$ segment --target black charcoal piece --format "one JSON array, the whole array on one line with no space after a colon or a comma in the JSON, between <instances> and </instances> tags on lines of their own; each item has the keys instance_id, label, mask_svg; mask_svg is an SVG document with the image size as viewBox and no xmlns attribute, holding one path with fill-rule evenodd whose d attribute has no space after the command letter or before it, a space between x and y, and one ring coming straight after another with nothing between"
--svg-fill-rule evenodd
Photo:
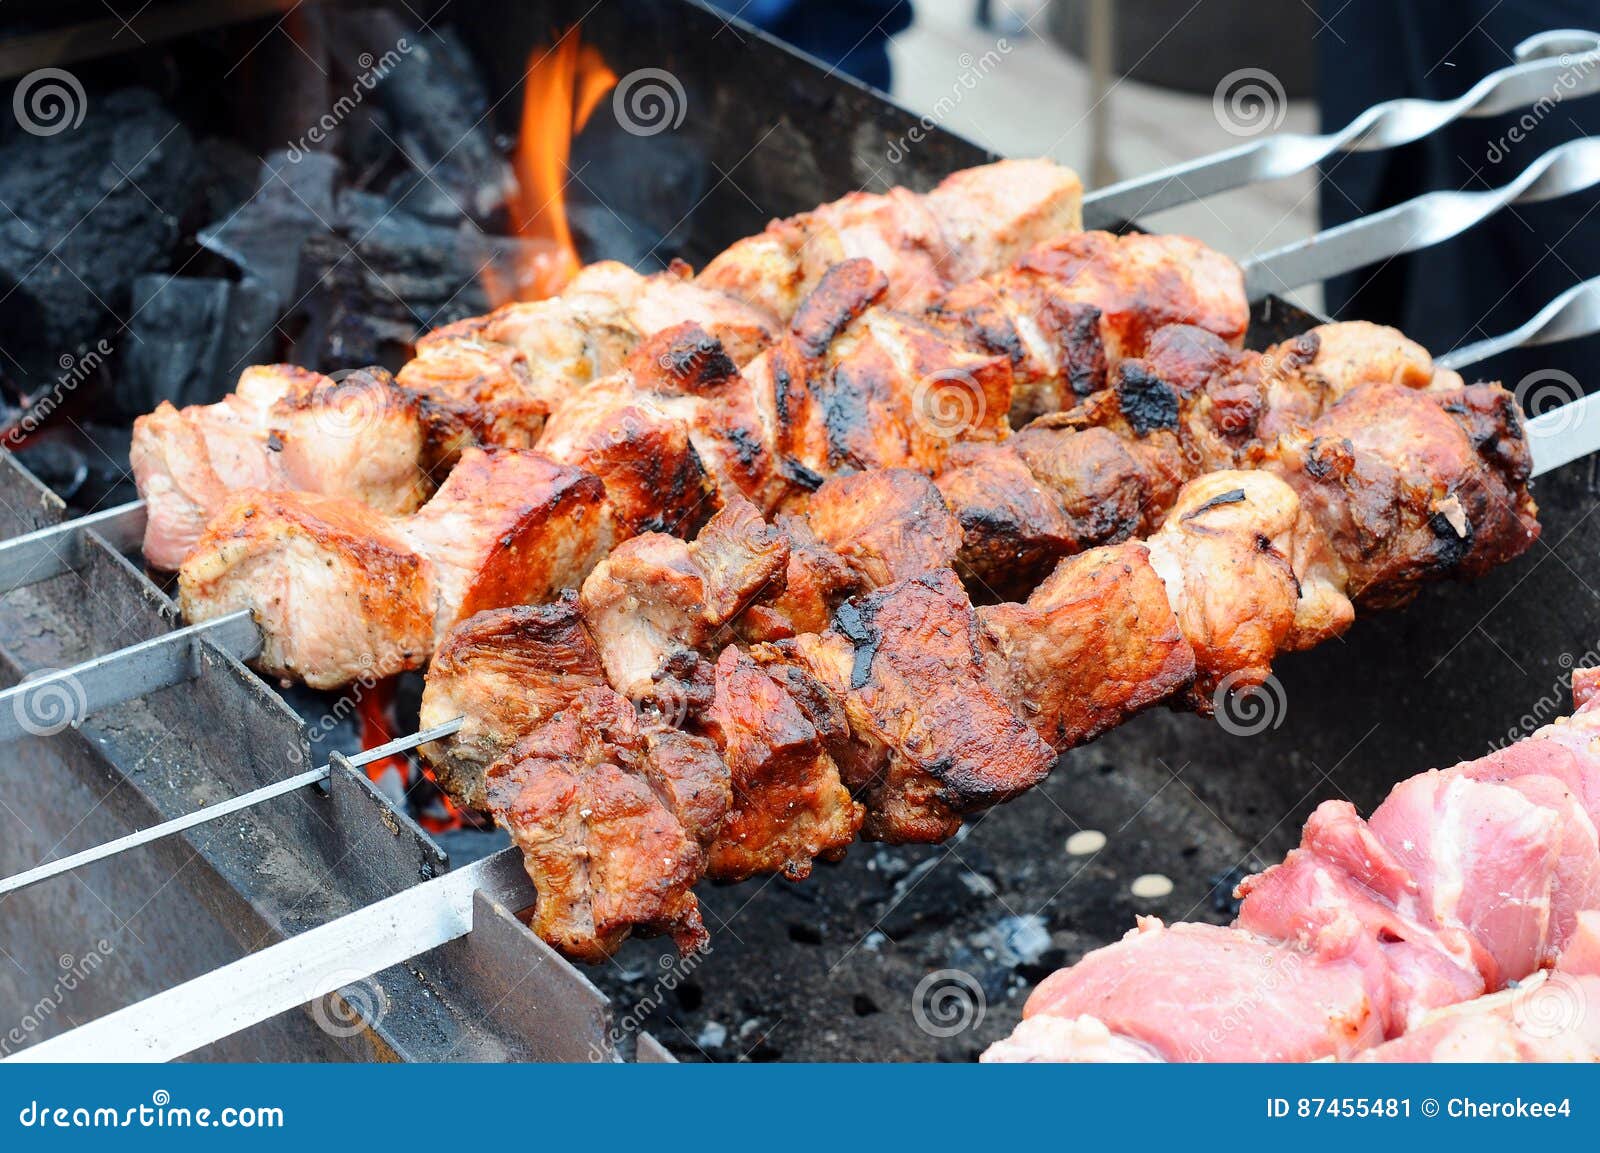
<instances>
[{"instance_id":1,"label":"black charcoal piece","mask_svg":"<svg viewBox=\"0 0 1600 1153\"><path fill-rule=\"evenodd\" d=\"M299 153L296 160L287 151L271 154L262 162L260 177L255 193L237 212L199 232L200 245L228 259L246 274L263 282L281 301L292 302L302 246L308 237L329 233L335 222L335 188L342 168L337 158L321 153Z\"/></svg>"},{"instance_id":2,"label":"black charcoal piece","mask_svg":"<svg viewBox=\"0 0 1600 1153\"><path fill-rule=\"evenodd\" d=\"M0 241L0 345L8 354L5 370L25 392L56 377L58 359L111 331L128 312L131 282L140 274L167 266L178 237L179 220L190 201L194 150L190 134L152 92L131 88L104 96L90 96L82 123L47 136L20 132L0 148Z\"/></svg>"},{"instance_id":3,"label":"black charcoal piece","mask_svg":"<svg viewBox=\"0 0 1600 1153\"><path fill-rule=\"evenodd\" d=\"M214 402L232 388L244 366L274 359L274 329L280 307L277 295L260 281L233 282L222 280L153 275L140 278L133 286L134 319L123 339L123 361L116 394L119 410L131 417L150 410L163 400L179 405Z\"/></svg>"}]
</instances>

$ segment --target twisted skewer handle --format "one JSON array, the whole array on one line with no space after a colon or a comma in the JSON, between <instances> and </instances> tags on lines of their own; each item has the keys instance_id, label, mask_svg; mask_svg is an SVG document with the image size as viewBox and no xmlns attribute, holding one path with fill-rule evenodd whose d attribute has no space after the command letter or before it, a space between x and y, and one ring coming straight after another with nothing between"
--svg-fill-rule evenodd
<instances>
[{"instance_id":1,"label":"twisted skewer handle","mask_svg":"<svg viewBox=\"0 0 1600 1153\"><path fill-rule=\"evenodd\" d=\"M1085 227L1106 227L1250 184L1279 179L1302 172L1337 152L1382 150L1417 141L1460 118L1493 116L1520 108L1600 92L1600 34L1580 29L1545 32L1520 43L1514 52L1520 63L1492 72L1456 99L1443 101L1403 98L1380 103L1366 110L1341 131L1325 134L1281 133L1203 158L1109 186L1084 197Z\"/></svg>"},{"instance_id":2,"label":"twisted skewer handle","mask_svg":"<svg viewBox=\"0 0 1600 1153\"><path fill-rule=\"evenodd\" d=\"M1428 193L1249 260L1244 265L1247 294L1251 300L1318 281L1438 243L1463 232L1508 205L1548 200L1600 185L1600 136L1570 141L1542 154L1509 183L1497 188L1478 191L1440 191Z\"/></svg>"}]
</instances>

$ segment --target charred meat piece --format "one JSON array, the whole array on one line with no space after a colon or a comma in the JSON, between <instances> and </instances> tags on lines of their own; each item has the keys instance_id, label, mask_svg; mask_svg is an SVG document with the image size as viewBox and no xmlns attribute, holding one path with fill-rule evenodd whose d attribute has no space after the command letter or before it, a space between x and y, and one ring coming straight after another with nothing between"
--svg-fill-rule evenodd
<instances>
[{"instance_id":1,"label":"charred meat piece","mask_svg":"<svg viewBox=\"0 0 1600 1153\"><path fill-rule=\"evenodd\" d=\"M1132 542L1095 549L1065 561L1025 602L983 606L977 610L991 676L999 692L1052 748L1066 750L1093 739L1143 708L1173 696L1194 679L1195 657L1169 605L1167 590L1150 563L1147 548Z\"/></svg>"},{"instance_id":2,"label":"charred meat piece","mask_svg":"<svg viewBox=\"0 0 1600 1153\"><path fill-rule=\"evenodd\" d=\"M852 737L863 749L848 785L868 808L863 834L869 838L903 842L939 841L953 834L963 817L1025 792L1048 774L1056 752L1016 715L987 674L977 616L953 572L945 570L894 584L841 606L832 631L787 642L799 663L843 702Z\"/></svg>"},{"instance_id":3,"label":"charred meat piece","mask_svg":"<svg viewBox=\"0 0 1600 1153\"><path fill-rule=\"evenodd\" d=\"M598 476L604 483L622 534L669 533L689 538L713 508L715 485L695 447L688 426L652 398L635 390L626 376L612 376L596 382L568 404L552 420L539 444L540 452Z\"/></svg>"},{"instance_id":4,"label":"charred meat piece","mask_svg":"<svg viewBox=\"0 0 1600 1153\"><path fill-rule=\"evenodd\" d=\"M566 395L550 382L541 382L531 370L525 355L511 345L488 341L474 335L436 336L419 346L416 356L399 370L398 383L421 400L426 418L428 440L423 465L431 475L443 476L454 466L463 449L474 444L524 449L533 448L550 413Z\"/></svg>"},{"instance_id":5,"label":"charred meat piece","mask_svg":"<svg viewBox=\"0 0 1600 1153\"><path fill-rule=\"evenodd\" d=\"M576 594L569 590L553 603L502 608L474 614L452 629L432 658L421 701L419 728L430 728L458 716L466 718L458 733L420 748L437 781L458 804L478 811L488 808L483 779L486 768L547 718L566 708L582 689L606 685L605 673L598 650L579 612Z\"/></svg>"},{"instance_id":6,"label":"charred meat piece","mask_svg":"<svg viewBox=\"0 0 1600 1153\"><path fill-rule=\"evenodd\" d=\"M981 589L993 599L1025 597L1061 558L1081 550L1079 527L1071 521L1053 492L1040 482L1011 443L958 445L936 483L948 506L958 518L962 539L957 566L969 586Z\"/></svg>"},{"instance_id":7,"label":"charred meat piece","mask_svg":"<svg viewBox=\"0 0 1600 1153\"><path fill-rule=\"evenodd\" d=\"M865 588L876 588L907 578L951 567L961 543L961 528L928 476L906 469L887 469L851 474L829 480L814 493L807 506L805 521L816 538L849 565Z\"/></svg>"},{"instance_id":8,"label":"charred meat piece","mask_svg":"<svg viewBox=\"0 0 1600 1153\"><path fill-rule=\"evenodd\" d=\"M1523 553L1537 537L1536 507L1526 488L1532 465L1513 398L1497 385L1448 386L1424 391L1383 384L1358 387L1297 437L1282 440L1271 466L1293 485L1348 570L1351 599L1362 606L1389 607L1409 601L1424 582L1447 575L1471 578Z\"/></svg>"},{"instance_id":9,"label":"charred meat piece","mask_svg":"<svg viewBox=\"0 0 1600 1153\"><path fill-rule=\"evenodd\" d=\"M720 780L726 781L726 770L709 744L686 735L658 732L641 723L631 703L605 688L587 688L568 707L538 727L488 770L486 785L490 809L511 832L538 893L532 928L571 957L592 962L603 960L633 931L670 934L684 954L702 947L707 937L692 888L703 872L703 845L673 806L682 804L697 831L713 822Z\"/></svg>"},{"instance_id":10,"label":"charred meat piece","mask_svg":"<svg viewBox=\"0 0 1600 1153\"><path fill-rule=\"evenodd\" d=\"M979 281L959 286L935 305L935 311L985 347L1010 356L1017 377L1010 416L1018 425L1041 415L1064 410L1107 385L1107 374L1125 360L1144 355L1154 334L1166 325L1191 325L1212 334L1227 347L1239 347L1250 316L1241 273L1231 260L1185 237L1089 232L1056 236L1026 251L1014 264Z\"/></svg>"},{"instance_id":11,"label":"charred meat piece","mask_svg":"<svg viewBox=\"0 0 1600 1153\"><path fill-rule=\"evenodd\" d=\"M834 610L848 597L864 590L859 569L846 561L836 550L818 540L805 516L778 516L776 525L788 541L788 557L781 582L776 581L734 622L740 637L751 642L773 641L808 632L820 632L829 627Z\"/></svg>"},{"instance_id":12,"label":"charred meat piece","mask_svg":"<svg viewBox=\"0 0 1600 1153\"><path fill-rule=\"evenodd\" d=\"M584 581L580 598L583 615L595 639L611 685L634 702L649 702L674 724L704 703L694 671L701 655L723 628L755 597L782 577L788 558L788 540L747 501L737 499L715 515L693 543L655 532L622 542Z\"/></svg>"},{"instance_id":13,"label":"charred meat piece","mask_svg":"<svg viewBox=\"0 0 1600 1153\"><path fill-rule=\"evenodd\" d=\"M612 529L603 486L594 476L533 453L470 449L434 497L415 514L399 522L400 532L433 564L440 593L435 633L438 640L456 622L483 610L549 599L561 590L577 586L611 545Z\"/></svg>"},{"instance_id":14,"label":"charred meat piece","mask_svg":"<svg viewBox=\"0 0 1600 1153\"><path fill-rule=\"evenodd\" d=\"M180 598L187 618L198 622L245 608L253 610L267 640L256 665L268 674L303 679L309 686L327 688L419 667L453 624L482 610L549 598L581 581L612 540L603 487L597 478L530 453L470 449L447 482L422 509L408 517L385 518L364 505L305 493L238 493L212 523L180 570Z\"/></svg>"},{"instance_id":15,"label":"charred meat piece","mask_svg":"<svg viewBox=\"0 0 1600 1153\"><path fill-rule=\"evenodd\" d=\"M781 682L750 657L730 645L716 661L713 700L701 723L726 761L731 776L732 799L727 818L710 849L710 875L721 880L740 880L759 873L780 872L793 881L808 877L815 859L837 859L853 841L861 825L862 811L841 782L839 768L826 749L824 737Z\"/></svg>"},{"instance_id":16,"label":"charred meat piece","mask_svg":"<svg viewBox=\"0 0 1600 1153\"><path fill-rule=\"evenodd\" d=\"M743 495L761 500L771 471L771 458L752 395L719 343L696 325L684 324L646 341L634 354L627 369L594 383L551 418L539 443L541 452L596 473L606 480L625 523L640 531L669 531L688 537L719 503Z\"/></svg>"}]
</instances>

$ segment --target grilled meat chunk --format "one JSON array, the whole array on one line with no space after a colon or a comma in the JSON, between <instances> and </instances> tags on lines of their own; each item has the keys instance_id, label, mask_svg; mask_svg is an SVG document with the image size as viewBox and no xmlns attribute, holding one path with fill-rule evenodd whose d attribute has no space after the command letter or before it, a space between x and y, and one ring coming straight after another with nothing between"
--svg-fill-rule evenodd
<instances>
[{"instance_id":1,"label":"grilled meat chunk","mask_svg":"<svg viewBox=\"0 0 1600 1153\"><path fill-rule=\"evenodd\" d=\"M749 656L730 645L716 661L713 700L701 720L705 731L722 753L731 775L732 799L727 817L709 851L710 874L717 879L738 880L760 873L780 872L793 881L808 877L815 859L838 859L853 840L861 825L862 810L841 782L839 768L826 749L824 737L781 682Z\"/></svg>"},{"instance_id":2,"label":"grilled meat chunk","mask_svg":"<svg viewBox=\"0 0 1600 1153\"><path fill-rule=\"evenodd\" d=\"M709 744L681 733L667 734L641 724L632 704L605 688L583 689L568 707L538 727L488 770L486 786L490 807L524 853L525 867L538 892L532 928L569 956L594 963L604 959L632 932L670 933L683 953L703 946L706 935L692 887L703 871L704 848L673 807L683 803L698 829L713 818L720 786L725 796L726 771Z\"/></svg>"},{"instance_id":3,"label":"grilled meat chunk","mask_svg":"<svg viewBox=\"0 0 1600 1153\"><path fill-rule=\"evenodd\" d=\"M1011 359L1016 377L1010 416L1017 425L1044 414L1065 410L1107 385L1107 373L1126 359L1143 356L1157 330L1173 324L1193 325L1237 349L1250 318L1241 272L1229 259L1185 237L1091 232L1056 236L1028 250L1004 270L959 286L934 305L934 312L984 346Z\"/></svg>"},{"instance_id":4,"label":"grilled meat chunk","mask_svg":"<svg viewBox=\"0 0 1600 1153\"><path fill-rule=\"evenodd\" d=\"M244 609L251 610L263 634L264 648L253 663L266 674L298 679L315 688L333 688L363 677L378 677L423 666L430 654L441 597L434 567L417 552L390 521L359 503L310 494L243 490L214 519L180 570L179 597L185 618L196 623Z\"/></svg>"},{"instance_id":5,"label":"grilled meat chunk","mask_svg":"<svg viewBox=\"0 0 1600 1153\"><path fill-rule=\"evenodd\" d=\"M740 637L752 642L773 641L808 632L821 632L828 627L837 605L863 589L860 572L830 547L817 539L805 516L779 516L775 522L788 541L788 557L781 582L776 582L734 622Z\"/></svg>"},{"instance_id":6,"label":"grilled meat chunk","mask_svg":"<svg viewBox=\"0 0 1600 1153\"><path fill-rule=\"evenodd\" d=\"M1195 656L1168 603L1168 594L1143 545L1131 542L1095 549L1066 560L1025 602L982 606L977 610L990 678L1003 698L1055 749L1064 750L1088 742L1140 710L1180 692L1195 676Z\"/></svg>"},{"instance_id":7,"label":"grilled meat chunk","mask_svg":"<svg viewBox=\"0 0 1600 1153\"><path fill-rule=\"evenodd\" d=\"M1056 752L1016 715L987 675L977 616L953 572L944 570L885 587L842 606L829 633L803 636L789 643L797 661L843 703L852 739L862 748L847 784L868 809L862 835L897 842L939 841L955 833L963 816L1016 796L1041 781L1054 763Z\"/></svg>"},{"instance_id":8,"label":"grilled meat chunk","mask_svg":"<svg viewBox=\"0 0 1600 1153\"><path fill-rule=\"evenodd\" d=\"M592 476L526 452L471 449L438 493L417 514L389 519L358 503L303 493L238 493L210 526L180 570L180 597L187 619L201 621L245 608L252 609L268 640L256 665L268 674L301 679L313 687L331 688L362 677L376 678L419 666L453 625L478 611L547 598L581 581L612 539L602 484Z\"/></svg>"},{"instance_id":9,"label":"grilled meat chunk","mask_svg":"<svg viewBox=\"0 0 1600 1153\"><path fill-rule=\"evenodd\" d=\"M1186 485L1164 527L1147 540L1150 562L1163 581L1177 621L1194 654L1196 676L1191 703L1205 711L1219 685L1242 688L1264 682L1276 654L1305 647L1343 631L1355 617L1344 591L1343 570L1324 555L1316 528L1291 487L1268 472L1224 471L1204 476Z\"/></svg>"},{"instance_id":10,"label":"grilled meat chunk","mask_svg":"<svg viewBox=\"0 0 1600 1153\"><path fill-rule=\"evenodd\" d=\"M510 345L486 340L476 335L437 336L419 345L416 356L401 368L396 381L422 401L428 439L423 466L432 475L443 476L454 466L463 449L471 445L490 445L528 450L535 445L547 417L565 395L555 382L541 381L533 372L524 353Z\"/></svg>"},{"instance_id":11,"label":"grilled meat chunk","mask_svg":"<svg viewBox=\"0 0 1600 1153\"><path fill-rule=\"evenodd\" d=\"M595 382L553 418L538 447L544 454L597 475L604 483L623 536L659 532L691 537L713 507L715 485L693 443L688 425L662 407L655 399L637 391L626 376L617 375Z\"/></svg>"},{"instance_id":12,"label":"grilled meat chunk","mask_svg":"<svg viewBox=\"0 0 1600 1153\"><path fill-rule=\"evenodd\" d=\"M887 469L845 475L825 482L810 499L804 518L814 537L849 565L865 588L879 588L895 581L950 567L961 544L961 529L934 484L924 474L906 469Z\"/></svg>"},{"instance_id":13,"label":"grilled meat chunk","mask_svg":"<svg viewBox=\"0 0 1600 1153\"><path fill-rule=\"evenodd\" d=\"M360 501L383 513L406 513L420 505L432 488L421 469L426 425L420 406L380 369L354 371L338 381L288 365L246 368L235 391L216 404L177 409L167 402L135 421L129 460L139 491L149 504L143 553L153 568L175 571L217 513L237 490L302 491Z\"/></svg>"},{"instance_id":14,"label":"grilled meat chunk","mask_svg":"<svg viewBox=\"0 0 1600 1153\"><path fill-rule=\"evenodd\" d=\"M1360 387L1335 404L1300 436L1281 440L1272 466L1294 487L1349 572L1350 598L1362 606L1390 607L1410 600L1424 581L1448 574L1471 579L1524 552L1537 537L1536 507L1526 488L1532 462L1513 397L1498 385L1447 386L1425 391L1378 383Z\"/></svg>"},{"instance_id":15,"label":"grilled meat chunk","mask_svg":"<svg viewBox=\"0 0 1600 1153\"><path fill-rule=\"evenodd\" d=\"M400 522L400 532L433 564L440 592L435 634L437 640L456 622L485 609L546 600L563 589L576 587L611 545L612 531L603 485L591 475L533 453L470 449L434 497L416 513Z\"/></svg>"},{"instance_id":16,"label":"grilled meat chunk","mask_svg":"<svg viewBox=\"0 0 1600 1153\"><path fill-rule=\"evenodd\" d=\"M788 543L783 533L765 522L751 503L737 499L715 515L693 543L663 534L647 534L622 542L584 581L580 598L583 615L595 639L611 686L636 703L650 702L674 723L681 723L693 706L703 703L694 672L698 656L751 599L782 577L788 557Z\"/></svg>"},{"instance_id":17,"label":"grilled meat chunk","mask_svg":"<svg viewBox=\"0 0 1600 1153\"><path fill-rule=\"evenodd\" d=\"M896 188L885 194L854 193L816 210L773 223L762 233L739 242L714 259L696 279L700 285L727 293L788 320L828 269L851 258L867 258L888 276L891 307L919 310L950 285L1003 268L1030 245L1081 226L1081 183L1073 172L1045 160L1014 160L973 168L952 175L924 197Z\"/></svg>"},{"instance_id":18,"label":"grilled meat chunk","mask_svg":"<svg viewBox=\"0 0 1600 1153\"><path fill-rule=\"evenodd\" d=\"M488 807L483 778L486 768L541 723L570 705L582 689L607 685L599 652L580 614L576 593L568 590L550 604L513 606L477 613L451 629L432 658L421 701L418 727L427 729L461 715L466 720L454 735L421 747L421 754L432 769L436 782L461 806L482 811Z\"/></svg>"}]
</instances>

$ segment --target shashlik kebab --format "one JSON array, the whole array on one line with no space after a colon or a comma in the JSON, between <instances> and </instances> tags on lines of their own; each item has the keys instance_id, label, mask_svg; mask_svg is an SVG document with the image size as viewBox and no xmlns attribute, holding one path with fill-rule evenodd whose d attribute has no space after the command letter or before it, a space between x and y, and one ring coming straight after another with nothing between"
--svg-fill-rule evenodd
<instances>
[{"instance_id":1,"label":"shashlik kebab","mask_svg":"<svg viewBox=\"0 0 1600 1153\"><path fill-rule=\"evenodd\" d=\"M1600 1022L1584 1019L1584 1000L1600 994L1600 670L1584 668L1573 675L1576 711L1496 753L1401 781L1365 821L1347 801L1326 801L1309 817L1299 846L1282 862L1239 884L1240 913L1231 927L1143 919L1126 937L1047 977L1031 994L1017 1030L984 1054L989 1061L1425 1059L1600 1060Z\"/></svg>"},{"instance_id":2,"label":"shashlik kebab","mask_svg":"<svg viewBox=\"0 0 1600 1153\"><path fill-rule=\"evenodd\" d=\"M427 601L468 587L465 574L488 566L502 572L521 557L537 570L511 583L478 580L476 589L503 592L505 605L578 585L594 560L616 542L642 531L690 532L733 494L752 498L764 509L802 507L825 476L857 468L905 464L936 473L961 435L994 439L1006 436L1014 373L1012 359L974 346L967 332L875 307L888 281L869 262L856 258L828 270L775 345L740 372L710 332L689 323L658 333L636 348L625 371L591 384L549 417L535 454L546 461L547 484L520 490L509 484L449 483L419 512L398 519L356 500L260 488L221 493L218 508L192 501L179 518L186 531L163 536L170 545L198 529L195 543L181 547L180 597L192 622L251 606L275 636L257 660L262 670L323 688L421 666L432 648L416 644L427 624L454 619L460 606ZM1141 349L1156 318L1202 314L1207 285L1218 282L1218 299L1231 300L1225 272L1202 282L1188 256L1193 242L1083 235L1085 260L1074 259L1073 283L1106 283L1124 256L1144 268L1158 251L1171 273L1157 288L1116 290L1141 305L1128 314L1060 301L1060 307L1115 319L1122 348ZM462 488L502 494L515 506L491 509L474 496L487 526L510 519L520 526L513 548L492 531L464 531L449 558L433 554L442 542L406 529L411 520L467 516ZM163 503L181 451L158 454L150 440L134 457L153 510ZM975 409L957 428L921 410L944 403L946 390ZM510 448L474 456L484 471L529 469ZM1067 260L1062 242L1046 242L1018 263ZM396 563L417 574L405 590L390 587ZM334 570L346 578L332 597L314 593ZM1035 371L1034 381L1065 372L1059 355ZM1046 298L1061 278L1029 274ZM600 487L575 485L571 468L600 479ZM328 404L341 404L340 384L322 390ZM1061 314L1046 300L1034 324ZM280 438L277 454L298 462L314 454L285 451ZM1231 327L1241 333L1246 316L1241 298ZM999 321L989 320L985 340L998 340ZM428 571L442 567L459 573L454 581Z\"/></svg>"},{"instance_id":3,"label":"shashlik kebab","mask_svg":"<svg viewBox=\"0 0 1600 1153\"><path fill-rule=\"evenodd\" d=\"M136 423L132 459L139 488L150 504L145 553L152 566L175 570L229 490L245 488L302 490L367 501L381 512L413 512L466 443L531 448L551 410L584 384L620 370L643 339L689 320L700 325L742 366L775 340L831 264L868 254L885 277L884 304L915 312L950 286L1005 268L1034 242L1077 230L1082 189L1075 173L1045 160L1003 162L957 173L923 197L898 189L884 195L859 193L774 225L724 252L696 279L681 265L649 277L610 261L586 267L558 298L507 305L489 315L458 322L421 338L415 358L394 378L379 369L359 370L341 382L284 365L248 369L235 393L218 404L177 409L166 403Z\"/></svg>"},{"instance_id":4,"label":"shashlik kebab","mask_svg":"<svg viewBox=\"0 0 1600 1153\"><path fill-rule=\"evenodd\" d=\"M181 568L180 599L192 622L252 607L269 638L256 664L264 671L324 688L422 666L449 623L479 608L541 600L580 583L593 564L617 542L642 531L690 532L732 494L751 497L763 508L803 509L824 469L850 468L821 451L802 486L791 484L796 472L776 467L751 383L764 360L739 374L705 331L689 324L653 337L635 352L629 371L597 384L550 421L542 453L473 449L473 465L410 518L388 518L359 503L296 493L242 492L226 503ZM879 429L876 454L932 472L953 461L938 481L966 530L959 568L992 589L1007 564L1030 576L1038 564L1155 524L1171 499L1149 479L1157 476L1170 492L1204 463L1243 461L1270 432L1311 417L1363 379L1388 380L1433 402L1460 394L1460 412L1512 403L1504 391L1434 371L1425 351L1390 330L1355 322L1316 329L1290 348L1244 355L1194 327L1160 328L1146 340L1153 355L1124 362L1114 375L1116 385L1063 418L1044 421L1003 442L956 457L962 443L932 432L913 435L893 412L868 413L829 430ZM770 357L787 362L835 331L832 281L850 282L873 271L858 261L832 270ZM828 410L833 374L782 373L793 428L806 428L805 411ZM872 380L881 388L913 394L918 384L909 371L883 363ZM971 361L965 348L940 344L942 370ZM869 335L849 345L866 363L878 363ZM1126 418L1129 412L1172 412L1168 425ZM1249 414L1242 439L1217 412ZM1000 507L1040 510L1026 515L997 512ZM1225 448L1191 447L1207 436ZM814 611L801 627L824 627ZM994 385L1004 400L1004 365ZM1488 427L1508 417L1487 410ZM1003 415L988 435L1004 434ZM852 341L850 327L833 344Z\"/></svg>"},{"instance_id":5,"label":"shashlik kebab","mask_svg":"<svg viewBox=\"0 0 1600 1153\"><path fill-rule=\"evenodd\" d=\"M1181 487L1162 526L1145 541L1100 546L1064 560L1024 602L974 605L949 565L961 532L933 485L911 471L867 472L825 483L805 516L770 525L743 501L726 505L692 543L650 533L616 547L573 598L475 615L446 635L428 675L420 723L465 715L459 734L423 750L441 783L464 805L489 808L514 834L540 895L534 928L569 955L595 960L637 928L671 933L686 948L704 937L691 887L702 875L733 880L772 870L803 878L814 859L836 859L858 834L891 842L936 841L952 835L964 818L1039 784L1060 754L1160 701L1207 711L1219 691L1261 682L1275 656L1342 632L1362 609L1401 605L1434 579L1475 576L1529 548L1537 534L1519 413L1498 385L1419 389L1381 381L1360 385L1315 420L1258 446L1256 469L1209 472ZM871 591L831 603L828 573L841 571Z\"/></svg>"}]
</instances>

